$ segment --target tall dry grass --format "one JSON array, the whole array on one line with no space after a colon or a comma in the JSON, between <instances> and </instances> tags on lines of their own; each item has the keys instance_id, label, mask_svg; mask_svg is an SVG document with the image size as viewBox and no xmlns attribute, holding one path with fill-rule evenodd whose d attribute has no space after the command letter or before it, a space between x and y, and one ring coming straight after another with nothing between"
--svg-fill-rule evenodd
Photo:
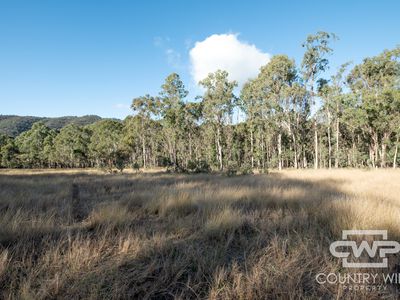
<instances>
[{"instance_id":1,"label":"tall dry grass","mask_svg":"<svg viewBox=\"0 0 400 300\"><path fill-rule=\"evenodd\" d=\"M85 298L94 299L204 298L217 299L230 299L361 298L396 297L395 288L389 288L385 294L346 291L335 285L318 285L314 276L321 272L342 272L339 262L329 254L329 243L341 237L341 229L387 229L391 239L400 240L400 172L388 170L365 171L357 170L288 171L263 175L228 177L217 175L175 175L158 173L105 175L94 171L49 172L44 171L5 171L0 174L0 298L11 299ZM72 200L72 187L78 185L79 199ZM395 256L390 263L393 269L400 261Z\"/></svg>"}]
</instances>

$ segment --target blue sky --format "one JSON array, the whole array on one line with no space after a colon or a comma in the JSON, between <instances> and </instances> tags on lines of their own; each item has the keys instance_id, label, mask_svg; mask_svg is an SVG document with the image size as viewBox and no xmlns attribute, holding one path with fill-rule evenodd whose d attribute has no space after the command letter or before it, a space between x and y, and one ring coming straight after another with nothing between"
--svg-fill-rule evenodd
<instances>
[{"instance_id":1,"label":"blue sky","mask_svg":"<svg viewBox=\"0 0 400 300\"><path fill-rule=\"evenodd\" d=\"M333 70L342 63L351 60L358 63L365 57L377 54L386 48L393 48L400 43L400 1L200 1L72 1L38 1L0 0L0 114L51 116L97 114L101 116L123 118L130 113L129 106L132 98L148 93L157 94L164 79L171 72L179 73L190 91L189 98L194 98L200 91L196 86L189 54L197 42L201 42L213 35L233 35L237 41L257 49L263 55L286 54L300 62L303 51L301 44L308 34L321 30L334 32L341 38L333 45L335 52L330 58ZM197 62L200 67L207 56ZM227 56L232 53L226 48Z\"/></svg>"}]
</instances>

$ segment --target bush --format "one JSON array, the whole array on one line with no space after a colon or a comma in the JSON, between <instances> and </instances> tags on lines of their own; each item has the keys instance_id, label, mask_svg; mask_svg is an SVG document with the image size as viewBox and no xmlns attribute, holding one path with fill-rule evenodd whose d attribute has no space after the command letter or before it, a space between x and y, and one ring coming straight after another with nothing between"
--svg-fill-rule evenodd
<instances>
[{"instance_id":1,"label":"bush","mask_svg":"<svg viewBox=\"0 0 400 300\"><path fill-rule=\"evenodd\" d=\"M196 172L195 171L197 167L197 162L190 160L189 159L187 166L188 171L192 172Z\"/></svg>"},{"instance_id":2,"label":"bush","mask_svg":"<svg viewBox=\"0 0 400 300\"><path fill-rule=\"evenodd\" d=\"M173 165L171 161L168 157L162 156L158 156L157 161L158 161L158 165L162 167L169 167Z\"/></svg>"},{"instance_id":3,"label":"bush","mask_svg":"<svg viewBox=\"0 0 400 300\"><path fill-rule=\"evenodd\" d=\"M203 160L194 161L190 160L188 163L187 168L188 171L194 173L207 173L211 172L211 169L207 161Z\"/></svg>"},{"instance_id":4,"label":"bush","mask_svg":"<svg viewBox=\"0 0 400 300\"><path fill-rule=\"evenodd\" d=\"M231 160L228 164L226 171L226 175L230 177L230 176L241 175L246 175L253 174L253 170L250 164L243 164L239 166L236 162L232 161Z\"/></svg>"},{"instance_id":5,"label":"bush","mask_svg":"<svg viewBox=\"0 0 400 300\"><path fill-rule=\"evenodd\" d=\"M115 167L121 172L122 172L126 165L127 160L128 156L127 153L121 150L117 150L115 154Z\"/></svg>"},{"instance_id":6,"label":"bush","mask_svg":"<svg viewBox=\"0 0 400 300\"><path fill-rule=\"evenodd\" d=\"M246 175L253 174L253 170L251 166L252 165L246 164L244 164L240 166L239 171L241 175Z\"/></svg>"},{"instance_id":7,"label":"bush","mask_svg":"<svg viewBox=\"0 0 400 300\"><path fill-rule=\"evenodd\" d=\"M133 170L137 173L139 173L140 169L140 166L138 162L134 162L131 167L132 167Z\"/></svg>"},{"instance_id":8,"label":"bush","mask_svg":"<svg viewBox=\"0 0 400 300\"><path fill-rule=\"evenodd\" d=\"M226 171L226 175L230 177L233 176L237 175L238 173L239 168L238 167L237 163L233 161L229 161L228 164Z\"/></svg>"}]
</instances>

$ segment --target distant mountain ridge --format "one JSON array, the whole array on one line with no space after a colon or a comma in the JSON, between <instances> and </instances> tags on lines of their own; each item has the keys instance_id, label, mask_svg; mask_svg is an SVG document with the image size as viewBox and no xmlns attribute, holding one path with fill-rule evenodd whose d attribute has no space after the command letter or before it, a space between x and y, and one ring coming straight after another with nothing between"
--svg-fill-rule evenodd
<instances>
[{"instance_id":1,"label":"distant mountain ridge","mask_svg":"<svg viewBox=\"0 0 400 300\"><path fill-rule=\"evenodd\" d=\"M75 116L67 116L50 118L46 117L27 116L7 115L0 115L0 134L4 134L8 136L15 137L25 131L29 130L35 122L41 121L44 122L47 127L54 129L59 130L67 125L72 124L80 125L82 126L91 124L103 119L99 116L95 115Z\"/></svg>"}]
</instances>

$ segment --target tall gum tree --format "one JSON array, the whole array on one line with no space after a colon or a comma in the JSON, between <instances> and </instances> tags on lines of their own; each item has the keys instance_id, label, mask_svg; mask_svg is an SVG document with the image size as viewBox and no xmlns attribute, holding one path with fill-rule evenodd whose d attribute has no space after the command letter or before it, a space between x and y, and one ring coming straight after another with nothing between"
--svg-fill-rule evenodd
<instances>
[{"instance_id":1,"label":"tall gum tree","mask_svg":"<svg viewBox=\"0 0 400 300\"><path fill-rule=\"evenodd\" d=\"M261 68L260 73L258 77L259 85L263 99L263 104L277 124L278 133L277 136L278 160L278 169L282 170L282 131L286 130L292 139L294 144L296 144L295 134L293 128L293 106L294 102L297 97L293 97L295 90L293 87L297 77L295 62L287 57L286 55L275 55L267 65ZM297 155L296 153L295 166L297 169Z\"/></svg>"},{"instance_id":2,"label":"tall gum tree","mask_svg":"<svg viewBox=\"0 0 400 300\"><path fill-rule=\"evenodd\" d=\"M151 116L157 114L159 105L157 99L149 95L145 95L145 96L134 98L131 105L131 109L137 114L141 121L141 130L142 150L142 154L143 168L147 168L147 160L146 155L147 143L146 137L148 134L148 129L151 124Z\"/></svg>"},{"instance_id":3,"label":"tall gum tree","mask_svg":"<svg viewBox=\"0 0 400 300\"><path fill-rule=\"evenodd\" d=\"M219 169L223 171L224 165L223 132L223 127L230 122L231 117L236 100L237 99L233 92L235 87L238 85L236 81L230 81L228 78L228 72L219 70L214 73L210 73L205 79L198 83L206 89L206 90L202 98L203 114L204 119L212 125L214 129L217 149L217 158L219 165Z\"/></svg>"},{"instance_id":4,"label":"tall gum tree","mask_svg":"<svg viewBox=\"0 0 400 300\"><path fill-rule=\"evenodd\" d=\"M315 98L316 94L314 88L320 74L328 69L329 62L327 56L334 51L330 47L330 43L337 38L335 34L320 31L315 34L308 36L306 40L302 45L305 49L303 60L301 65L303 74L304 81L309 90L312 105L315 105ZM318 129L316 119L314 122L314 168L318 169Z\"/></svg>"},{"instance_id":5,"label":"tall gum tree","mask_svg":"<svg viewBox=\"0 0 400 300\"><path fill-rule=\"evenodd\" d=\"M178 74L173 73L166 77L164 84L161 87L162 89L160 93L160 113L162 117L163 125L165 133L165 139L168 145L170 156L170 161L172 162L174 170L178 170L178 145L182 139L185 132L184 123L185 111L185 105L184 100L188 94L188 92Z\"/></svg>"},{"instance_id":6,"label":"tall gum tree","mask_svg":"<svg viewBox=\"0 0 400 300\"><path fill-rule=\"evenodd\" d=\"M370 141L369 146L369 154L371 163L373 167L378 167L380 161L380 167L386 167L387 147L390 141L391 136L397 129L398 124L393 121L399 110L399 100L398 93L399 89L400 67L400 46L392 50L386 50L378 56L367 58L360 64L355 66L347 78L349 84L353 92L358 98L361 104L361 108L365 113L367 129Z\"/></svg>"}]
</instances>

